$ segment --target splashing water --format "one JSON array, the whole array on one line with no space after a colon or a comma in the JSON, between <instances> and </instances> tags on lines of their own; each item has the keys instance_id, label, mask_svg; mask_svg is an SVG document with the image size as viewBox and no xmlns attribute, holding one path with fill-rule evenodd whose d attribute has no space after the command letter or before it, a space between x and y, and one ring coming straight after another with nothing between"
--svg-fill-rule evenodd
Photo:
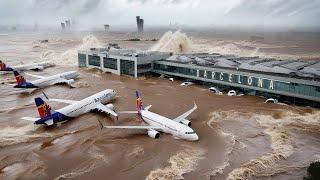
<instances>
[{"instance_id":1,"label":"splashing water","mask_svg":"<svg viewBox=\"0 0 320 180\"><path fill-rule=\"evenodd\" d=\"M287 158L293 154L294 150L290 134L290 130L294 129L319 133L320 127L320 112L318 111L310 113L301 114L290 111L283 111L277 112L273 115L268 115L252 114L230 111L232 112L217 112L213 113L212 117L207 124L211 127L213 122L228 121L236 121L244 119L248 119L251 121L255 121L259 123L259 125L265 128L265 134L269 135L271 139L271 146L272 152L263 155L246 163L235 169L229 173L227 179L231 180L234 179L248 179L259 176L270 176L278 172L285 167L280 166L279 162ZM296 166L305 166L303 164Z\"/></svg>"},{"instance_id":2,"label":"splashing water","mask_svg":"<svg viewBox=\"0 0 320 180\"><path fill-rule=\"evenodd\" d=\"M43 52L41 58L44 59L50 59L54 60L55 63L59 65L65 65L76 66L78 63L77 58L78 60L78 51L85 51L90 49L91 48L99 48L103 47L99 40L94 36L92 35L87 35L89 36L85 36L82 40L82 44L74 48L72 48L66 51L60 55L57 55L55 51L51 50L50 50Z\"/></svg>"},{"instance_id":3,"label":"splashing water","mask_svg":"<svg viewBox=\"0 0 320 180\"><path fill-rule=\"evenodd\" d=\"M170 52L175 53L183 53L190 52L192 48L192 43L190 39L185 33L181 33L180 31L175 31L177 32L173 33L171 31L167 31L154 46L150 48L150 51Z\"/></svg>"},{"instance_id":4,"label":"splashing water","mask_svg":"<svg viewBox=\"0 0 320 180\"><path fill-rule=\"evenodd\" d=\"M171 165L166 167L162 169L158 169L150 172L149 174L146 178L146 180L167 180L180 179L184 179L182 175L189 172L193 171L196 167L198 163L199 160L203 158L204 153L205 154L204 150L201 149L188 147L184 150L171 157L170 156L169 162Z\"/></svg>"}]
</instances>

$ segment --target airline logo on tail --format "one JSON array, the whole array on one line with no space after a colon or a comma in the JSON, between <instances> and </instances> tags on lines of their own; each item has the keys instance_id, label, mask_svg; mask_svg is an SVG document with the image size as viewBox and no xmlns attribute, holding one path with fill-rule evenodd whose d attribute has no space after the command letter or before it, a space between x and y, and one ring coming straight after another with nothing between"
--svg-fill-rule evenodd
<instances>
[{"instance_id":1,"label":"airline logo on tail","mask_svg":"<svg viewBox=\"0 0 320 180\"><path fill-rule=\"evenodd\" d=\"M12 68L5 66L7 65L0 60L0 70L3 71L12 71Z\"/></svg>"},{"instance_id":2,"label":"airline logo on tail","mask_svg":"<svg viewBox=\"0 0 320 180\"><path fill-rule=\"evenodd\" d=\"M0 70L4 70L6 67L5 62L4 64L1 60L0 63Z\"/></svg>"},{"instance_id":3,"label":"airline logo on tail","mask_svg":"<svg viewBox=\"0 0 320 180\"><path fill-rule=\"evenodd\" d=\"M26 83L26 82L25 78L21 75L15 70L13 71L18 85L22 85L22 84Z\"/></svg>"},{"instance_id":4,"label":"airline logo on tail","mask_svg":"<svg viewBox=\"0 0 320 180\"><path fill-rule=\"evenodd\" d=\"M139 114L140 114L141 110L143 110L144 109L142 103L142 99L141 101L140 95L138 91L136 91L136 99L137 97L136 102L136 108Z\"/></svg>"},{"instance_id":5,"label":"airline logo on tail","mask_svg":"<svg viewBox=\"0 0 320 180\"><path fill-rule=\"evenodd\" d=\"M35 102L37 107L40 118L43 118L51 115L51 107L39 97L37 98L35 98Z\"/></svg>"}]
</instances>

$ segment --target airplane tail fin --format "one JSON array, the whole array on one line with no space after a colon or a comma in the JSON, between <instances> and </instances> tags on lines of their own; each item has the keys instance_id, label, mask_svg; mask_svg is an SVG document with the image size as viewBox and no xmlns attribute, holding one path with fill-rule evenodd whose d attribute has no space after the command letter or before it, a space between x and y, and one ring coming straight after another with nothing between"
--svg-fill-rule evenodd
<instances>
[{"instance_id":1,"label":"airplane tail fin","mask_svg":"<svg viewBox=\"0 0 320 180\"><path fill-rule=\"evenodd\" d=\"M13 70L14 75L17 83L19 85L25 84L26 82L25 78L21 75L17 72L19 71Z\"/></svg>"},{"instance_id":2,"label":"airplane tail fin","mask_svg":"<svg viewBox=\"0 0 320 180\"><path fill-rule=\"evenodd\" d=\"M136 99L137 97L136 102L136 108L138 113L140 114L141 110L144 110L144 108L142 104L142 101L140 97L140 94L137 90L136 93Z\"/></svg>"},{"instance_id":3,"label":"airplane tail fin","mask_svg":"<svg viewBox=\"0 0 320 180\"><path fill-rule=\"evenodd\" d=\"M12 71L12 68L8 67L5 63L0 60L0 71Z\"/></svg>"},{"instance_id":4,"label":"airplane tail fin","mask_svg":"<svg viewBox=\"0 0 320 180\"><path fill-rule=\"evenodd\" d=\"M35 102L37 107L40 118L43 118L51 115L51 107L44 101L39 97L37 97L36 99L35 97Z\"/></svg>"},{"instance_id":5,"label":"airplane tail fin","mask_svg":"<svg viewBox=\"0 0 320 180\"><path fill-rule=\"evenodd\" d=\"M6 64L4 63L0 60L0 70L4 70L6 68Z\"/></svg>"}]
</instances>

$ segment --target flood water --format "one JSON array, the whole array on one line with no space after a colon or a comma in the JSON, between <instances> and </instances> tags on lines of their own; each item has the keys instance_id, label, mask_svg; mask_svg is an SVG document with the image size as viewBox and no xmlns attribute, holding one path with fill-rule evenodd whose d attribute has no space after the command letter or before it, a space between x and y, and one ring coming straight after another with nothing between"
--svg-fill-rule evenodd
<instances>
[{"instance_id":1,"label":"flood water","mask_svg":"<svg viewBox=\"0 0 320 180\"><path fill-rule=\"evenodd\" d=\"M306 174L306 168L312 160L320 160L320 111L309 107L299 107L280 104L265 104L263 98L251 96L231 97L224 95L216 95L209 92L207 87L196 85L185 87L180 86L180 81L173 82L157 77L136 80L128 77L103 73L98 70L79 69L75 66L77 51L92 46L100 46L109 42L116 42L124 48L150 49L157 42L147 41L130 42L122 40L132 36L130 33L81 32L75 33L36 33L15 33L1 36L0 45L1 59L10 65L40 61L41 58L53 59L58 65L40 72L29 72L34 74L46 76L70 70L79 70L80 76L75 82L76 89L61 85L48 87L29 94L11 94L14 77L10 74L1 75L0 96L0 179L90 179L192 179L302 179ZM25 116L37 117L38 115L34 102L35 97L42 97L42 90L50 97L62 99L80 100L105 89L114 89L117 93L117 98L112 102L118 111L135 109L135 89L142 93L142 100L145 106L152 104L151 111L173 119L193 107L193 102L197 102L198 108L189 118L192 122L192 127L200 137L199 141L193 142L177 139L168 134L161 134L160 139L152 139L142 130L101 129L99 121L105 125L143 125L143 122L133 115L120 115L118 120L101 113L89 113L73 119L59 127L47 128L33 125L30 121L20 120ZM242 55L257 55L289 57L318 58L318 49L309 49L314 40L308 44L299 40L275 41L271 38L264 44L251 43L240 36L236 38L228 38L214 34L191 32L187 34L191 42L183 40L194 53L203 51ZM67 104L49 102L52 109L59 109ZM162 33L146 33L145 38L160 37ZM303 49L296 52L290 51L294 41L296 49ZM42 39L48 39L49 43L38 43ZM282 46L283 51L273 47ZM243 42L247 42L247 46L240 46ZM263 46L267 50L256 49ZM180 41L178 36L175 40Z\"/></svg>"}]
</instances>

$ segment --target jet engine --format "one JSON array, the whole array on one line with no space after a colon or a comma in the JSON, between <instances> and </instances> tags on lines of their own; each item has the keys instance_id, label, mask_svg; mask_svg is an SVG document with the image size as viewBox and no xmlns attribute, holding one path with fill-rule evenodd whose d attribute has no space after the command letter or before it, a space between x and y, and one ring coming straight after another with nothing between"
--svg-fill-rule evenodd
<instances>
[{"instance_id":1,"label":"jet engine","mask_svg":"<svg viewBox=\"0 0 320 180\"><path fill-rule=\"evenodd\" d=\"M70 79L65 82L69 85L70 85L74 83L75 82L74 79Z\"/></svg>"},{"instance_id":2,"label":"jet engine","mask_svg":"<svg viewBox=\"0 0 320 180\"><path fill-rule=\"evenodd\" d=\"M39 66L35 67L32 69L31 70L37 71L41 71L45 68L42 66Z\"/></svg>"},{"instance_id":3,"label":"jet engine","mask_svg":"<svg viewBox=\"0 0 320 180\"><path fill-rule=\"evenodd\" d=\"M181 123L187 126L191 127L191 121L185 119L185 120L180 121L180 123Z\"/></svg>"},{"instance_id":4,"label":"jet engine","mask_svg":"<svg viewBox=\"0 0 320 180\"><path fill-rule=\"evenodd\" d=\"M106 106L110 109L114 111L115 111L115 108L113 104L107 104Z\"/></svg>"},{"instance_id":5,"label":"jet engine","mask_svg":"<svg viewBox=\"0 0 320 180\"><path fill-rule=\"evenodd\" d=\"M148 136L152 138L156 139L160 137L160 133L158 131L154 130L148 130Z\"/></svg>"}]
</instances>

